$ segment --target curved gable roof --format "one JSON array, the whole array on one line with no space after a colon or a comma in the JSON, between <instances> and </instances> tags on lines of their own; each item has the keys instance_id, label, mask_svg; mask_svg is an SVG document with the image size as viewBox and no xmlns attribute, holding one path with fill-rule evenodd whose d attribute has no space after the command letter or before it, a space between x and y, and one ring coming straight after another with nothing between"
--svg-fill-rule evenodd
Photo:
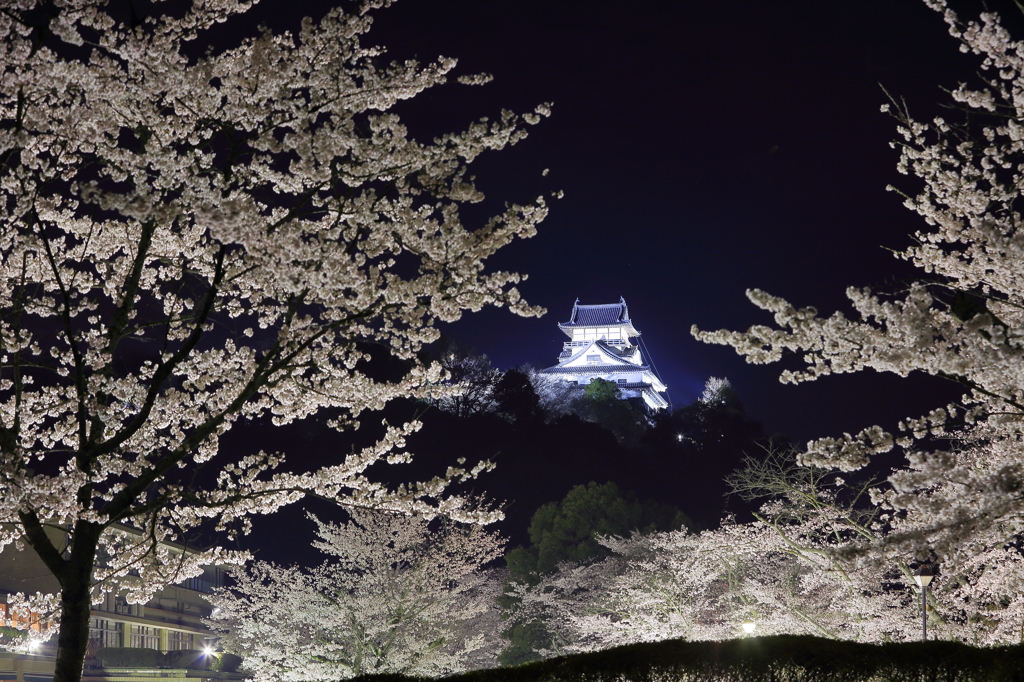
<instances>
[{"instance_id":1,"label":"curved gable roof","mask_svg":"<svg viewBox=\"0 0 1024 682\"><path fill-rule=\"evenodd\" d=\"M630 323L627 304L621 296L620 302L611 304L581 305L577 298L569 322L559 324L559 328L567 328L589 326L610 326L621 325Z\"/></svg>"},{"instance_id":2,"label":"curved gable roof","mask_svg":"<svg viewBox=\"0 0 1024 682\"><path fill-rule=\"evenodd\" d=\"M569 357L559 362L558 367L562 367L576 360L585 354L591 352L596 349L602 356L602 364L609 364L634 368L639 366L622 358L605 342L600 340L590 342L578 351Z\"/></svg>"}]
</instances>

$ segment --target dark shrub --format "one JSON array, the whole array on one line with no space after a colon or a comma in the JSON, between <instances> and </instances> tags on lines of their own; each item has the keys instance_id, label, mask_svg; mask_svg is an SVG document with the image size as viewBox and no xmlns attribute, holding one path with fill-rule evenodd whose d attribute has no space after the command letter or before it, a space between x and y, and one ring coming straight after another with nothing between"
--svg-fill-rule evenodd
<instances>
[{"instance_id":1,"label":"dark shrub","mask_svg":"<svg viewBox=\"0 0 1024 682\"><path fill-rule=\"evenodd\" d=\"M220 672L236 672L242 664L242 658L236 655L229 653L221 653L217 658L213 665L213 670Z\"/></svg>"},{"instance_id":2,"label":"dark shrub","mask_svg":"<svg viewBox=\"0 0 1024 682\"><path fill-rule=\"evenodd\" d=\"M165 667L167 662L165 655L153 649L117 647L106 647L98 650L95 655L104 668L156 668Z\"/></svg>"}]
</instances>

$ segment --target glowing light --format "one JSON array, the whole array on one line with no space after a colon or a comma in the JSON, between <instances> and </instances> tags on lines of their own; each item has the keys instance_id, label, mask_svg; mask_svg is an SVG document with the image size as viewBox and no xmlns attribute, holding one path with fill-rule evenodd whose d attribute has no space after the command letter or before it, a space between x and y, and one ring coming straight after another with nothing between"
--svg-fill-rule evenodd
<instances>
[{"instance_id":1,"label":"glowing light","mask_svg":"<svg viewBox=\"0 0 1024 682\"><path fill-rule=\"evenodd\" d=\"M741 626L744 633L749 634L754 632L756 625L753 621L746 621Z\"/></svg>"},{"instance_id":2,"label":"glowing light","mask_svg":"<svg viewBox=\"0 0 1024 682\"><path fill-rule=\"evenodd\" d=\"M203 653L208 656L214 654L214 649L208 646L203 648Z\"/></svg>"},{"instance_id":3,"label":"glowing light","mask_svg":"<svg viewBox=\"0 0 1024 682\"><path fill-rule=\"evenodd\" d=\"M37 641L32 641L28 643L27 648L29 652L33 652L37 650L39 646L39 642Z\"/></svg>"}]
</instances>

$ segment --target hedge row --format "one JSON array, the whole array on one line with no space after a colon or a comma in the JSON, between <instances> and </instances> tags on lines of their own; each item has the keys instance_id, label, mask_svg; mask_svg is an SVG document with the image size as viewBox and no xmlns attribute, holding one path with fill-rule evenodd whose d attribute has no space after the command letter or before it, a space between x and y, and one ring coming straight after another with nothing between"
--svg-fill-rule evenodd
<instances>
[{"instance_id":1,"label":"hedge row","mask_svg":"<svg viewBox=\"0 0 1024 682\"><path fill-rule=\"evenodd\" d=\"M171 651L165 654L153 649L117 647L106 647L98 650L95 655L104 668L168 668L198 670L211 670L225 672L236 672L243 660L239 657L229 653L209 655L199 650L189 650Z\"/></svg>"},{"instance_id":2,"label":"hedge row","mask_svg":"<svg viewBox=\"0 0 1024 682\"><path fill-rule=\"evenodd\" d=\"M1024 646L977 648L955 642L937 641L882 644L878 645L793 635L781 635L714 642L692 642L677 640L630 645L593 653L568 656L508 668L476 671L446 678L446 682L645 682L687 681L702 682L854 682L882 680L888 682L1024 682ZM367 680L400 682L415 679L394 675L384 676L366 676Z\"/></svg>"}]
</instances>

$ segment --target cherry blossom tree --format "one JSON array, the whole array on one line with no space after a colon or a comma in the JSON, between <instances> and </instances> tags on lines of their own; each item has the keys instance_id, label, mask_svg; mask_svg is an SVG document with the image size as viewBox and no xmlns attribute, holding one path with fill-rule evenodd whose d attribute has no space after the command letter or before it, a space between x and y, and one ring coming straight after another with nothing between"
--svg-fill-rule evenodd
<instances>
[{"instance_id":1,"label":"cherry blossom tree","mask_svg":"<svg viewBox=\"0 0 1024 682\"><path fill-rule=\"evenodd\" d=\"M719 640L742 636L742 623L753 622L758 634L797 633L858 640L905 639L920 628L909 573L902 575L898 570L867 567L854 571L842 567L828 552L839 519L825 514L784 523L764 517L747 525L727 522L717 529L694 534L683 531L602 540L613 556L593 565L565 565L535 586L518 585L516 620L545 617L554 643L546 655L597 650L617 645L674 638L693 640ZM784 502L773 502L761 510L767 515L783 514Z\"/></svg>"},{"instance_id":2,"label":"cherry blossom tree","mask_svg":"<svg viewBox=\"0 0 1024 682\"><path fill-rule=\"evenodd\" d=\"M243 657L245 667L257 682L272 681L340 680L364 674L399 673L434 677L463 670L467 655L489 643L483 632L467 633L466 625L494 612L501 583L481 567L501 555L504 541L476 525L460 527L449 521L432 530L424 518L357 511L350 522L338 525L315 520L320 540L313 545L331 557L328 562L310 571L258 562L248 571L235 571L236 587L220 591L209 600L219 609L209 624L223 634L222 647Z\"/></svg>"},{"instance_id":3,"label":"cherry blossom tree","mask_svg":"<svg viewBox=\"0 0 1024 682\"><path fill-rule=\"evenodd\" d=\"M442 372L417 360L419 348L437 338L435 324L493 304L526 316L542 312L520 300L515 273L485 271L485 259L514 239L530 237L547 210L544 202L508 205L483 225L463 226L459 207L484 200L467 168L482 153L516 144L549 111L546 105L522 116L506 111L425 143L412 138L391 107L449 79L456 60L386 62L384 50L365 43L371 12L389 1L367 0L350 12L335 8L318 21L304 18L297 33L271 31L195 56L215 24L236 20L250 2L205 0L126 24L94 0L12 0L0 8L0 203L0 546L35 551L62 586L58 604L44 594L28 605L59 625L55 682L79 681L87 645L90 603L104 590L125 590L131 602L144 602L162 585L196 575L205 563L238 564L245 556L215 547L196 553L174 553L165 543L204 529L244 533L249 519L313 493L345 505L487 522L497 517L444 494L446 483L476 475L484 465L452 469L432 480L391 488L364 474L376 461L405 462L404 439L418 424L390 425L379 443L308 470L284 467L279 454L221 452L218 440L236 423L261 419L284 425L327 408L337 429L358 427L358 416L400 396L429 397ZM370 347L405 360L410 369L402 379L381 382L363 372ZM114 533L119 524L139 532ZM96 568L97 555L112 559Z\"/></svg>"},{"instance_id":4,"label":"cherry blossom tree","mask_svg":"<svg viewBox=\"0 0 1024 682\"><path fill-rule=\"evenodd\" d=\"M543 655L599 650L616 645L673 638L718 640L741 636L741 623L752 622L758 634L803 634L871 642L917 640L921 635L920 609L921 595L905 555L886 561L883 553L870 561L849 561L848 550L866 542L884 546L890 536L898 535L902 524L915 525L912 512L895 513L884 504L864 504L868 495L883 499L894 491L891 485L870 480L848 480L819 469L797 466L794 453L770 450L761 458L748 458L746 467L729 478L734 491L751 499L770 498L755 514L755 521L741 525L729 519L718 528L697 535L680 532L600 540L612 555L600 562L586 565L566 563L534 585L514 584L516 600L508 605L513 623L544 619L552 642ZM1014 644L1020 641L1024 626L1019 589L1024 561L1019 546L982 547L946 565L927 593L929 632L935 637L980 645Z\"/></svg>"},{"instance_id":5,"label":"cherry blossom tree","mask_svg":"<svg viewBox=\"0 0 1024 682\"><path fill-rule=\"evenodd\" d=\"M895 433L874 425L857 434L813 441L802 456L802 463L851 470L865 466L873 455L899 448L907 452L911 466L890 479L894 486L875 501L889 507L897 526L881 542L861 543L850 549L903 560L935 558L958 565L972 557L1017 542L1024 518L1024 468L1020 440L1024 403L1024 280L1021 267L1024 251L1020 191L1024 178L1024 43L1013 40L993 13L982 14L978 21L963 21L941 0L926 0L943 18L963 51L981 57L981 83L955 87L950 115L927 123L914 119L905 104L896 100L882 108L898 120L900 158L898 169L920 181L920 190L904 194L906 206L924 218L925 227L914 234L914 245L896 255L921 270L921 278L902 292L884 293L865 288L847 290L855 312L853 318L838 312L827 318L759 290L747 291L751 302L773 315L776 326L754 325L747 332L692 330L702 341L730 345L754 364L776 362L789 352L799 357L804 369L782 372L782 382L798 383L829 375L872 369L904 376L916 371L955 382L965 390L962 400L901 421ZM923 439L950 436L953 452L935 451Z\"/></svg>"}]
</instances>

